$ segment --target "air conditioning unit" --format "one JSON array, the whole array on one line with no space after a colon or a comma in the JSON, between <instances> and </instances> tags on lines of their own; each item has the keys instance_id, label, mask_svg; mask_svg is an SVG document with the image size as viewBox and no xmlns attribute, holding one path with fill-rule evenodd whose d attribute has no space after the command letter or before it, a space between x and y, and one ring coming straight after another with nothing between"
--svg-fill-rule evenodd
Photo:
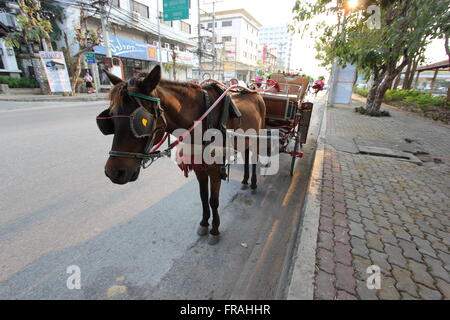
<instances>
[{"instance_id":1,"label":"air conditioning unit","mask_svg":"<svg viewBox=\"0 0 450 320\"><path fill-rule=\"evenodd\" d=\"M179 46L175 46L175 51L180 51L180 50Z\"/></svg>"},{"instance_id":2,"label":"air conditioning unit","mask_svg":"<svg viewBox=\"0 0 450 320\"><path fill-rule=\"evenodd\" d=\"M156 47L158 47L158 42L156 41L152 41L152 45Z\"/></svg>"},{"instance_id":3,"label":"air conditioning unit","mask_svg":"<svg viewBox=\"0 0 450 320\"><path fill-rule=\"evenodd\" d=\"M133 20L138 22L139 21L141 16L139 12L133 11L132 14L132 18Z\"/></svg>"},{"instance_id":4,"label":"air conditioning unit","mask_svg":"<svg viewBox=\"0 0 450 320\"><path fill-rule=\"evenodd\" d=\"M165 49L170 49L170 44L169 43L165 43L164 46Z\"/></svg>"}]
</instances>

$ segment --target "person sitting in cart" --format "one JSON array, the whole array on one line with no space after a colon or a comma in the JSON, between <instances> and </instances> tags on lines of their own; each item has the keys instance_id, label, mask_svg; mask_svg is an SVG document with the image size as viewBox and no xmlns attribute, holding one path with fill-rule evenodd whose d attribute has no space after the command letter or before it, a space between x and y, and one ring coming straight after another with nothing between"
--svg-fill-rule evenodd
<instances>
[{"instance_id":1,"label":"person sitting in cart","mask_svg":"<svg viewBox=\"0 0 450 320\"><path fill-rule=\"evenodd\" d=\"M312 87L315 91L314 93L316 94L321 91L322 91L325 85L324 80L323 82L324 78L323 76L320 76L314 83Z\"/></svg>"}]
</instances>

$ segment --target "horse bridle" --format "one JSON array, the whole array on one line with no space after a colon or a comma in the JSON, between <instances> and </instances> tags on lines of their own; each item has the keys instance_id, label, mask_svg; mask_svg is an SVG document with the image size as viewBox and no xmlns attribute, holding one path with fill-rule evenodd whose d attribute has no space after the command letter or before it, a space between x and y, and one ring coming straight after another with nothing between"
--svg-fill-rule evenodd
<instances>
[{"instance_id":1,"label":"horse bridle","mask_svg":"<svg viewBox=\"0 0 450 320\"><path fill-rule=\"evenodd\" d=\"M167 122L165 117L164 112L161 106L160 99L142 94L132 92L128 92L129 96L134 98L140 108L146 109L140 99L153 102L152 105L155 115L155 124L159 121L157 120L162 120L164 124L164 128L157 128L156 124L150 136L147 137L147 142L143 153L127 152L111 150L109 153L110 156L115 157L119 157L134 158L141 159L141 165L143 169L147 168L157 159L164 155L159 151L151 152L154 145L155 132L159 130L165 130L167 126ZM129 118L133 116L131 115L127 116L119 116L123 118Z\"/></svg>"}]
</instances>

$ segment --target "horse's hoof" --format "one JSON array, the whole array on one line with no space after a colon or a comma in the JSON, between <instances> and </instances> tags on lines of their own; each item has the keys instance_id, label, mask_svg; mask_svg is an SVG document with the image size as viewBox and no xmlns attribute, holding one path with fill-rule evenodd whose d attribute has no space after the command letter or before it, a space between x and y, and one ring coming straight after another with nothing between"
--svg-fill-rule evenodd
<instances>
[{"instance_id":1,"label":"horse's hoof","mask_svg":"<svg viewBox=\"0 0 450 320\"><path fill-rule=\"evenodd\" d=\"M197 230L197 234L200 236L204 236L208 234L208 227L202 226L200 225Z\"/></svg>"},{"instance_id":2,"label":"horse's hoof","mask_svg":"<svg viewBox=\"0 0 450 320\"><path fill-rule=\"evenodd\" d=\"M215 235L209 234L208 239L208 244L211 245L215 245L219 242L220 238L220 235Z\"/></svg>"},{"instance_id":3,"label":"horse's hoof","mask_svg":"<svg viewBox=\"0 0 450 320\"><path fill-rule=\"evenodd\" d=\"M241 186L241 190L246 190L250 187L249 186L248 184L244 184L244 182Z\"/></svg>"},{"instance_id":4,"label":"horse's hoof","mask_svg":"<svg viewBox=\"0 0 450 320\"><path fill-rule=\"evenodd\" d=\"M257 189L257 185L256 184L252 184L251 187L252 190L256 190Z\"/></svg>"}]
</instances>

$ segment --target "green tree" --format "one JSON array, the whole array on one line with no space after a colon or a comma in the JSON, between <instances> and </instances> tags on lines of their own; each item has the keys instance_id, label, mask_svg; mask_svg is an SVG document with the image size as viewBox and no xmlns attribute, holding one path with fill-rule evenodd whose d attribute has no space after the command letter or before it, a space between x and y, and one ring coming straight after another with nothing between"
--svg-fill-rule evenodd
<instances>
[{"instance_id":1,"label":"green tree","mask_svg":"<svg viewBox=\"0 0 450 320\"><path fill-rule=\"evenodd\" d=\"M88 52L92 52L94 47L100 45L101 39L102 34L100 28L96 29L92 29L88 28L87 21L90 16L83 8L80 12L80 24L74 27L75 31L75 37L74 41L78 44L78 52L72 57L70 53L67 35L65 35L66 42L67 48L68 63L71 70L72 79L71 80L72 92L75 93L77 82L81 72L81 63L85 53Z\"/></svg>"},{"instance_id":2,"label":"green tree","mask_svg":"<svg viewBox=\"0 0 450 320\"><path fill-rule=\"evenodd\" d=\"M366 107L371 114L379 111L385 93L392 85L395 79L406 66L421 57L427 45L431 39L442 37L444 21L449 21L449 0L385 0L359 1L359 6L355 8L348 8L349 1L340 0L319 0L315 1L303 0L297 0L293 10L296 15L294 19L294 23L307 23L318 15L324 15L335 16L338 24L330 24L320 23L313 33L318 36L316 47L318 54L324 65L330 65L337 57L340 65L351 64L356 64L360 72L368 79L372 79L372 86L368 94ZM371 13L366 11L368 5L376 5L380 12L380 26L374 28L368 23L372 17Z\"/></svg>"},{"instance_id":3,"label":"green tree","mask_svg":"<svg viewBox=\"0 0 450 320\"><path fill-rule=\"evenodd\" d=\"M41 43L44 50L52 51L51 39L50 34L53 30L51 22L44 16L40 0L17 0L20 8L20 13L17 17L17 21L21 27L21 31L16 31L9 34L4 39L7 46L19 47L22 42L27 44L29 49L29 53L33 55L32 42Z\"/></svg>"}]
</instances>

